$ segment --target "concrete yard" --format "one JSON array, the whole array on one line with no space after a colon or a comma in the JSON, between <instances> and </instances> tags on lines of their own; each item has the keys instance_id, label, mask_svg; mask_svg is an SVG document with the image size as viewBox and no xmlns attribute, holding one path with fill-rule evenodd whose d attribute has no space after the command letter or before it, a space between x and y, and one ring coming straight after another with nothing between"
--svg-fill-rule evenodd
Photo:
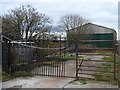
<instances>
[{"instance_id":1,"label":"concrete yard","mask_svg":"<svg viewBox=\"0 0 120 90\"><path fill-rule=\"evenodd\" d=\"M119 86L115 85L112 85L108 83L104 82L97 82L91 81L87 81L87 84L83 84L77 81L76 81L73 83L68 83L74 80L74 78L61 78L49 77L35 76L35 77L19 78L18 78L8 81L1 83L0 84L1 86L2 84L2 88L13 88L11 87L15 88L13 87L20 88L116 88Z\"/></svg>"}]
</instances>

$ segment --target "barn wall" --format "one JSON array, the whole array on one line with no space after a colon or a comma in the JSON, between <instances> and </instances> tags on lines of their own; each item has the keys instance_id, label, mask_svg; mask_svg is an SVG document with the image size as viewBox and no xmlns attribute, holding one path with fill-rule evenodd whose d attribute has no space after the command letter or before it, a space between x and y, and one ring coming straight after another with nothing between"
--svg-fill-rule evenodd
<instances>
[{"instance_id":1,"label":"barn wall","mask_svg":"<svg viewBox=\"0 0 120 90\"><path fill-rule=\"evenodd\" d=\"M116 40L117 39L117 35L114 29L111 29L106 27L93 24L89 23L89 24L84 25L81 27L75 29L77 30L74 30L70 31L68 35L67 36L68 41L71 42L76 42L74 43L79 42L79 40L87 40L85 39L90 40ZM96 42L90 42L92 43L88 43L94 45L98 47L104 48L109 47L107 48L113 47L113 46L112 42L98 42L100 43Z\"/></svg>"}]
</instances>

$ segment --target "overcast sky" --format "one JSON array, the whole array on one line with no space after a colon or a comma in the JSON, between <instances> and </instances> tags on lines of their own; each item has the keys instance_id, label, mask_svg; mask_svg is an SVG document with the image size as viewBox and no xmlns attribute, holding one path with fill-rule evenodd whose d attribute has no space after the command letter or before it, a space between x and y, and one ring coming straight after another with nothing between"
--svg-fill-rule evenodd
<instances>
[{"instance_id":1,"label":"overcast sky","mask_svg":"<svg viewBox=\"0 0 120 90\"><path fill-rule=\"evenodd\" d=\"M52 18L54 22L53 22L55 26L59 20L60 17L67 14L79 14L79 15L84 17L88 19L93 23L115 29L117 30L118 28L118 1L120 0L2 0L1 6L2 4L0 15L1 15L8 12L8 10L12 9L21 5L29 4L31 5L39 11L39 12L44 13Z\"/></svg>"}]
</instances>

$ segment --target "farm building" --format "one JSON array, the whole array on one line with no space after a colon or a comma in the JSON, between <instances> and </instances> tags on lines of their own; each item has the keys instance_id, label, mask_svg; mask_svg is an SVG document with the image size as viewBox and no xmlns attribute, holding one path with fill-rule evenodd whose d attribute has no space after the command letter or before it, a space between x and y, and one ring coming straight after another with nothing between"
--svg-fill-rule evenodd
<instances>
[{"instance_id":1,"label":"farm building","mask_svg":"<svg viewBox=\"0 0 120 90\"><path fill-rule=\"evenodd\" d=\"M110 28L99 25L94 24L90 23L86 24L82 26L78 27L73 30L70 30L70 31L67 36L67 38L69 42L69 45L71 42L75 42L75 43L80 41L81 40L116 40L117 36L117 34L115 30ZM104 42L100 43L99 41L99 43L93 42L89 42L89 44L91 44L95 46L103 48L108 47L112 47L112 42ZM83 44L85 44L84 42Z\"/></svg>"}]
</instances>

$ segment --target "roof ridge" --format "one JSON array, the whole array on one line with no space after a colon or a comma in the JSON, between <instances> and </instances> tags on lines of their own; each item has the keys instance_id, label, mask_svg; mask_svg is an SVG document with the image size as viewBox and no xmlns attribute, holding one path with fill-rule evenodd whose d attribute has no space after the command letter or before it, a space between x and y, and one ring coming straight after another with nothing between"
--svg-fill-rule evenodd
<instances>
[{"instance_id":1,"label":"roof ridge","mask_svg":"<svg viewBox=\"0 0 120 90\"><path fill-rule=\"evenodd\" d=\"M98 26L101 27L114 31L116 33L115 29L107 27L100 25L92 23L88 22L90 23L85 24L81 26L80 27L91 24L92 25Z\"/></svg>"}]
</instances>

